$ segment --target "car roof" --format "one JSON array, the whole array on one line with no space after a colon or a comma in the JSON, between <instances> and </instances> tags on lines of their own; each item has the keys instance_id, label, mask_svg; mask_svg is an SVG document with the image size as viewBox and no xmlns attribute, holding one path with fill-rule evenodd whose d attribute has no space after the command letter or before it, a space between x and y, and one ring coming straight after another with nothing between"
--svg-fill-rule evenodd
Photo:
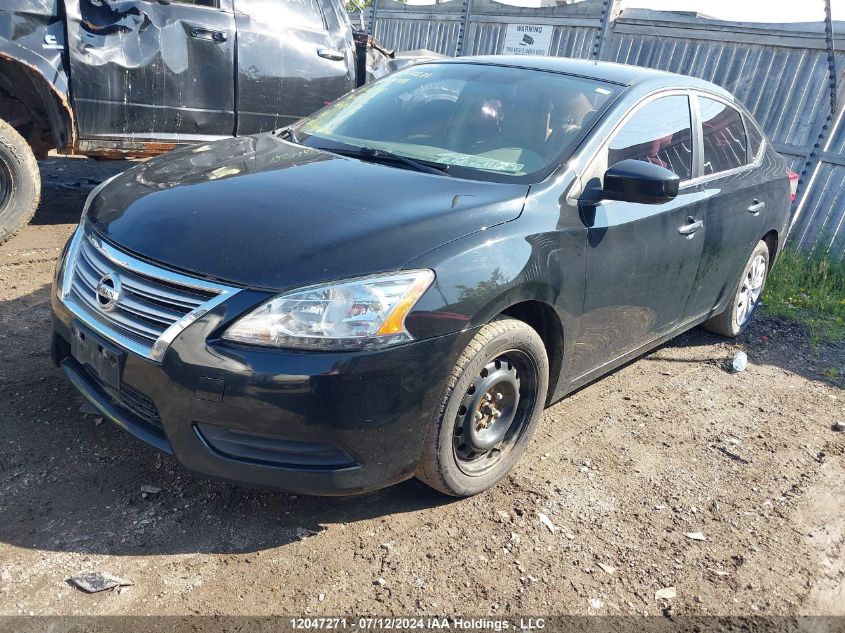
<instances>
[{"instance_id":1,"label":"car roof","mask_svg":"<svg viewBox=\"0 0 845 633\"><path fill-rule=\"evenodd\" d=\"M720 86L701 79L654 69L618 63L561 57L490 55L464 57L432 60L434 62L487 64L556 72L591 78L626 86L642 85L647 84L653 88L666 87L697 88L724 96L733 100L733 96Z\"/></svg>"}]
</instances>

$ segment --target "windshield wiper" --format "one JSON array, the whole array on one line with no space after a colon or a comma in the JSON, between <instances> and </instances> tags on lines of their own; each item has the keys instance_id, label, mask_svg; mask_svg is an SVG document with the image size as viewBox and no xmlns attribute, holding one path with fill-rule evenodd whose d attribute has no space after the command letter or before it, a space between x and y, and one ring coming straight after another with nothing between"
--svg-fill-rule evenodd
<instances>
[{"instance_id":1,"label":"windshield wiper","mask_svg":"<svg viewBox=\"0 0 845 633\"><path fill-rule=\"evenodd\" d=\"M285 126L274 131L273 134L280 138L285 139L297 144L300 144L300 142L297 138L293 126Z\"/></svg>"},{"instance_id":2,"label":"windshield wiper","mask_svg":"<svg viewBox=\"0 0 845 633\"><path fill-rule=\"evenodd\" d=\"M449 166L433 162L425 161L411 158L385 150L367 147L351 147L349 148L334 148L324 150L334 153L342 155L366 160L381 159L388 161L401 163L417 171L441 175L452 176L448 172Z\"/></svg>"}]
</instances>

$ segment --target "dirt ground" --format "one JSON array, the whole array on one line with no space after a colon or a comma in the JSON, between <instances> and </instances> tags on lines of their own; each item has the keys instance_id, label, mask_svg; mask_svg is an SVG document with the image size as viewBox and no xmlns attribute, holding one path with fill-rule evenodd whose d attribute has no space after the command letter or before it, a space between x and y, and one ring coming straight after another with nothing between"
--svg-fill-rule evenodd
<instances>
[{"instance_id":1,"label":"dirt ground","mask_svg":"<svg viewBox=\"0 0 845 633\"><path fill-rule=\"evenodd\" d=\"M32 224L0 249L0 576L0 614L452 614L479 615L556 614L845 614L845 435L833 426L845 420L845 384L829 382L834 370L845 376L845 344L811 348L801 327L758 317L740 341L728 342L697 328L548 409L530 450L509 478L492 490L469 500L449 500L413 481L358 498L312 498L243 488L198 478L94 415L80 413L81 399L49 358L49 285L57 254L78 220L83 202L94 183L130 164L54 157L43 163L44 201ZM87 570L106 571L135 583L122 590L87 595L68 584L68 577ZM734 351L740 348L749 353L749 367L738 375L727 370ZM676 598L656 598L655 593L673 587ZM158 494L142 495L145 484L162 489Z\"/></svg>"}]
</instances>

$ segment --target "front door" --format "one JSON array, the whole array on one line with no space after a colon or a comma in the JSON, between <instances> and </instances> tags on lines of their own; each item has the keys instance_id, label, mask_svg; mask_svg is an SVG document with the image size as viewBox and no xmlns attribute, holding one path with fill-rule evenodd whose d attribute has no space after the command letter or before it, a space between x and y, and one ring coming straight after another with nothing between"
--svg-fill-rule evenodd
<instances>
[{"instance_id":1,"label":"front door","mask_svg":"<svg viewBox=\"0 0 845 633\"><path fill-rule=\"evenodd\" d=\"M234 66L235 26L233 12L226 5L231 0L173 0L169 3L146 0L66 0L72 95L80 139L108 141L116 147L140 147L151 143L188 142L233 135L235 128L234 99Z\"/></svg>"},{"instance_id":2,"label":"front door","mask_svg":"<svg viewBox=\"0 0 845 633\"><path fill-rule=\"evenodd\" d=\"M702 193L699 187L685 185L693 176L693 144L689 97L684 94L673 94L646 101L629 116L586 171L585 188L598 187L606 168L626 159L637 159L661 165L675 172L681 179L680 193L672 202L654 205L612 201L581 206L580 213L587 230L585 295L581 329L573 351L572 374L576 379L652 341L676 327L684 316L686 302L699 265L704 234Z\"/></svg>"},{"instance_id":3,"label":"front door","mask_svg":"<svg viewBox=\"0 0 845 633\"><path fill-rule=\"evenodd\" d=\"M267 131L289 124L320 109L355 87L354 47L348 17L337 10L337 3L326 0L234 0L238 34L238 98L238 135Z\"/></svg>"}]
</instances>

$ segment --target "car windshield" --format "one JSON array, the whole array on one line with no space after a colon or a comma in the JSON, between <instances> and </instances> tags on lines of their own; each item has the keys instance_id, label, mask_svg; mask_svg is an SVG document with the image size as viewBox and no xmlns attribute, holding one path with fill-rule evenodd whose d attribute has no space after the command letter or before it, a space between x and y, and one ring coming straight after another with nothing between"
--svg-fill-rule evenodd
<instances>
[{"instance_id":1,"label":"car windshield","mask_svg":"<svg viewBox=\"0 0 845 633\"><path fill-rule=\"evenodd\" d=\"M615 84L551 72L473 63L432 63L411 67L392 74L349 94L294 126L295 139L306 145L330 150L380 150L447 169L451 176L505 182L537 182L565 160L593 123L607 107L620 88ZM374 153L370 151L360 157L373 159Z\"/></svg>"}]
</instances>

